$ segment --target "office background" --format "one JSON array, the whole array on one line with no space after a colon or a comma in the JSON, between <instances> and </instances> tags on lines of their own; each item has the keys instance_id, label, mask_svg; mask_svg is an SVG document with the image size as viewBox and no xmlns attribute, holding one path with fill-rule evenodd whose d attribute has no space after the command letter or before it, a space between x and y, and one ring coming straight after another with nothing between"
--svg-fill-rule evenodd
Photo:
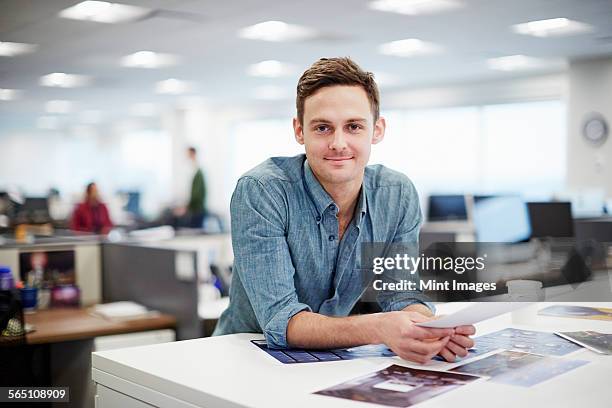
<instances>
[{"instance_id":1,"label":"office background","mask_svg":"<svg viewBox=\"0 0 612 408\"><path fill-rule=\"evenodd\" d=\"M377 75L382 93L382 111L389 121L386 141L373 149L372 162L381 162L406 173L414 180L424 202L429 193L520 193L528 199L546 200L551 198L598 201L602 204L612 196L611 142L598 147L587 144L582 135L583 122L592 111L612 117L612 7L607 1L472 1L450 2L450 9L403 10L406 14L380 10L393 2L343 1L324 2L234 1L223 3L203 1L138 1L124 2L143 8L135 19L115 24L62 18L58 14L78 1L4 2L0 41L33 44L24 54L6 52L0 57L2 98L0 102L0 189L21 191L25 196L42 196L55 187L69 206L80 199L85 183L96 180L115 220L121 218L122 201L114 199L118 191L139 191L143 216L150 218L184 198L186 173L185 145L197 146L209 186L208 207L228 220L228 201L238 176L267 157L299 153L302 149L293 140L291 125L296 79L310 63L322 56L350 56ZM516 24L562 16L580 23L575 32L537 36L517 33ZM283 29L259 26L259 35L274 35L274 42L249 38L242 29L267 21L281 21L299 26L293 39L280 41ZM420 39L422 45L395 45L395 49L387 43L404 39ZM62 77L43 77L54 73L78 75L75 83L62 82ZM136 53L149 50L162 55Z\"/></svg>"},{"instance_id":2,"label":"office background","mask_svg":"<svg viewBox=\"0 0 612 408\"><path fill-rule=\"evenodd\" d=\"M3 285L32 277L39 292L37 312L15 315L33 331L4 336L18 343L20 353L0 347L12 360L8 378L19 384L71 386L72 406L93 406L95 390L91 377L91 351L209 336L218 316L227 306L233 256L229 231L229 200L239 175L271 156L300 154L304 149L294 141L291 120L295 113L295 87L302 72L320 57L349 56L375 75L381 91L381 113L387 120L387 138L372 149L371 163L381 163L407 174L416 184L427 220L420 237L423 249L435 241L484 241L518 243L497 271L500 281L521 278L541 280L548 287L559 284L560 269L541 262L540 253L548 251L547 261L566 261L574 242L555 245L545 240L574 238L597 242L587 248L588 266L563 277L562 283L590 279L609 296L609 272L612 261L612 141L588 141L585 135L603 135L612 120L612 2L605 0L440 0L419 1L371 0L296 1L122 0L119 4L76 0L0 1L0 262ZM107 236L73 234L68 229L74 206L83 200L86 184L95 180L115 227ZM208 212L202 224L190 229L172 222L173 211L187 202L193 168L186 156L187 146L194 146L206 179ZM51 289L40 281L48 279L59 296L50 302L40 294ZM137 302L116 308L99 304L118 301Z\"/></svg>"}]
</instances>

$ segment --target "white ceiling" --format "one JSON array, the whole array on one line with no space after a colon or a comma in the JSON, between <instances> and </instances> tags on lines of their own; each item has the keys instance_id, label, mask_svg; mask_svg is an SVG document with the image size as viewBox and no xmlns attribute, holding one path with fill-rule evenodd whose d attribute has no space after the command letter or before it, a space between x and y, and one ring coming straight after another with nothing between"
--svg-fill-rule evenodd
<instances>
[{"instance_id":1,"label":"white ceiling","mask_svg":"<svg viewBox=\"0 0 612 408\"><path fill-rule=\"evenodd\" d=\"M158 10L151 18L127 24L106 24L57 18L58 11L80 2L76 0L5 0L0 3L0 40L40 44L37 52L12 58L0 57L0 88L23 89L24 93L20 100L0 102L0 136L10 130L35 128L36 118L44 114L44 103L52 98L78 101L77 113L68 115L65 120L75 123L79 121L79 111L91 109L104 111L107 122L125 116L132 103L156 102L167 106L178 102L181 97L154 95L154 82L172 77L193 81L196 86L193 94L217 105L245 105L257 103L252 96L255 87L262 85L279 85L293 91L298 76L281 79L252 78L246 75L247 65L265 60L276 59L294 64L302 70L318 58L326 56L352 56L364 69L390 74L399 79L398 85L384 89L388 94L400 89L512 77L518 74L492 71L486 67L486 58L518 54L551 59L569 59L612 54L612 0L461 0L467 7L430 16L408 16L369 10L366 0L318 0L300 1L278 0L201 0L121 0L126 4L140 5ZM240 28L267 20L279 20L315 28L323 33L322 38L297 43L272 43L238 38L236 33ZM511 24L563 16L595 26L595 32L570 37L538 38L515 34L510 29ZM376 51L379 44L405 38L418 38L441 45L447 50L440 55L409 58L383 56ZM156 70L125 68L119 65L120 57L142 49L177 54L183 59L182 65ZM45 88L38 85L39 76L54 72L92 75L93 85L78 89ZM538 73L564 70L562 65L554 64Z\"/></svg>"}]
</instances>

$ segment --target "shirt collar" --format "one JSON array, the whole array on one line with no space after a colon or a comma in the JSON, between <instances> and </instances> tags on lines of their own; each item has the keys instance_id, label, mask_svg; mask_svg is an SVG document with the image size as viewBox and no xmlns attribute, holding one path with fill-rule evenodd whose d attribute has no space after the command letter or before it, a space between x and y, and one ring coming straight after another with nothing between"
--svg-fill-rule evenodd
<instances>
[{"instance_id":1,"label":"shirt collar","mask_svg":"<svg viewBox=\"0 0 612 408\"><path fill-rule=\"evenodd\" d=\"M308 193L316 207L317 211L317 222L320 222L322 214L330 205L335 204L333 200L324 189L316 178L309 165L307 160L304 160L303 166L304 180L304 184ZM363 217L367 211L367 202L364 184L362 184L362 188L360 189L359 200L356 207L361 211L356 210L357 219L356 225L360 225Z\"/></svg>"},{"instance_id":2,"label":"shirt collar","mask_svg":"<svg viewBox=\"0 0 612 408\"><path fill-rule=\"evenodd\" d=\"M359 200L357 205L356 208L360 209L360 211L356 211L356 217L357 215L356 224L359 227L361 224L362 219L365 215L367 211L367 203L365 187L365 183L362 183L362 187L360 191ZM365 176L364 174L364 178L365 180Z\"/></svg>"},{"instance_id":3,"label":"shirt collar","mask_svg":"<svg viewBox=\"0 0 612 408\"><path fill-rule=\"evenodd\" d=\"M305 160L303 165L304 177L304 183L307 191L315 205L318 215L321 216L328 207L333 204L335 205L334 201L324 189L316 178L309 165L307 160ZM316 221L320 221L319 217Z\"/></svg>"}]
</instances>

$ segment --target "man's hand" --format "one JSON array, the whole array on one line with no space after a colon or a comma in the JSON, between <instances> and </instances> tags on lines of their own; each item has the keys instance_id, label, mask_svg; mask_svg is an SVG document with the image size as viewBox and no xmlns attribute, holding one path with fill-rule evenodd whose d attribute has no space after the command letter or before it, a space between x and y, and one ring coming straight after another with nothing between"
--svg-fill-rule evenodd
<instances>
[{"instance_id":1,"label":"man's hand","mask_svg":"<svg viewBox=\"0 0 612 408\"><path fill-rule=\"evenodd\" d=\"M441 351L439 354L448 362L454 362L457 356L464 357L468 354L468 349L474 346L474 341L469 336L475 335L475 327L472 325L467 325L463 326L455 327L455 334L451 336L450 340ZM428 321L433 317L433 313L425 306L421 304L413 304L403 309L403 311L413 313L412 317L416 311L426 319L418 321Z\"/></svg>"},{"instance_id":2,"label":"man's hand","mask_svg":"<svg viewBox=\"0 0 612 408\"><path fill-rule=\"evenodd\" d=\"M380 320L377 326L377 336L381 343L385 344L400 357L404 359L423 364L427 363L433 357L440 353L447 345L450 339L455 333L455 329L448 329L428 328L416 326L414 323L432 320L417 312L401 311L383 313L379 315Z\"/></svg>"},{"instance_id":3,"label":"man's hand","mask_svg":"<svg viewBox=\"0 0 612 408\"><path fill-rule=\"evenodd\" d=\"M464 326L459 326L455 328L455 334L451 336L449 341L441 351L439 354L448 362L454 362L457 356L464 357L468 355L468 349L474 346L474 341L468 336L475 335L475 327L472 325L466 325Z\"/></svg>"}]
</instances>

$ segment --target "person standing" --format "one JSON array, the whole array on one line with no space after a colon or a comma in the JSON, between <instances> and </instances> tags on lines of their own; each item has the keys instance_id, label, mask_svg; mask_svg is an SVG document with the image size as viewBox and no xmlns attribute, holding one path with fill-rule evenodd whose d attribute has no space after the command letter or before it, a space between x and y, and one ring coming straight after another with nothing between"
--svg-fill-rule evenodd
<instances>
[{"instance_id":1,"label":"person standing","mask_svg":"<svg viewBox=\"0 0 612 408\"><path fill-rule=\"evenodd\" d=\"M194 146L188 148L187 154L194 170L193 176L191 182L190 195L186 210L188 210L186 214L189 227L194 228L201 228L203 223L204 218L206 211L206 186L203 173L199 165L197 158L197 150Z\"/></svg>"}]
</instances>

